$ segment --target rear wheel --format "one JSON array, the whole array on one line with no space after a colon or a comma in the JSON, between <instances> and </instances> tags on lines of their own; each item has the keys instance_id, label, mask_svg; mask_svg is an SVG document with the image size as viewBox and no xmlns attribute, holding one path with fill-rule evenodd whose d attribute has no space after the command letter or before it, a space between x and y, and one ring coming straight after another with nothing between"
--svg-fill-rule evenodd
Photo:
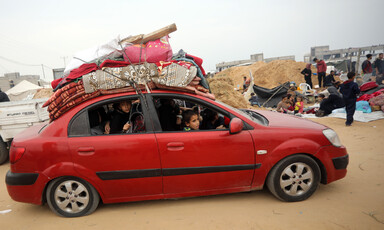
<instances>
[{"instance_id":1,"label":"rear wheel","mask_svg":"<svg viewBox=\"0 0 384 230\"><path fill-rule=\"evenodd\" d=\"M65 177L61 178L57 178L48 185L46 193L47 202L51 210L55 213L61 216L68 217L77 217L81 216L88 215L95 211L99 203L100 198L96 190L87 182L79 178L71 177Z\"/></svg>"},{"instance_id":2,"label":"rear wheel","mask_svg":"<svg viewBox=\"0 0 384 230\"><path fill-rule=\"evenodd\" d=\"M8 158L9 154L9 151L7 147L7 143L5 143L0 137L0 165L6 162Z\"/></svg>"},{"instance_id":3,"label":"rear wheel","mask_svg":"<svg viewBox=\"0 0 384 230\"><path fill-rule=\"evenodd\" d=\"M310 197L316 190L320 181L320 169L316 162L310 157L305 155L293 155L282 160L274 166L267 180L267 185L272 194L278 198L284 201L292 202L301 201L306 199Z\"/></svg>"}]
</instances>

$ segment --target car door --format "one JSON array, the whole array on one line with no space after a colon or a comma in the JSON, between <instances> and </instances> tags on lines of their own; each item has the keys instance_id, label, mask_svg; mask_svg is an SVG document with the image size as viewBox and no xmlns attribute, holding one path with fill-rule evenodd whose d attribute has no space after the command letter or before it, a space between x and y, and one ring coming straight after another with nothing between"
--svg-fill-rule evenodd
<instances>
[{"instance_id":1,"label":"car door","mask_svg":"<svg viewBox=\"0 0 384 230\"><path fill-rule=\"evenodd\" d=\"M94 136L90 135L90 130L88 118L88 110L91 106L76 114L69 125L69 134L68 143L76 170L81 174L95 181L100 187L105 196L111 201L118 201L126 197L144 196L162 194L162 185L160 161L157 144L148 113L143 105L143 109L145 132L138 133L99 135ZM127 97L126 99L136 99Z\"/></svg>"},{"instance_id":2,"label":"car door","mask_svg":"<svg viewBox=\"0 0 384 230\"><path fill-rule=\"evenodd\" d=\"M171 194L208 191L223 189L243 188L245 190L250 187L255 166L254 149L250 133L246 130L236 134L231 135L227 129L223 130L179 131L168 132L162 131L159 124L155 133L159 148L162 165L164 194ZM229 117L231 116L229 112L224 110L218 110L223 114ZM184 96L182 99L194 100L193 98ZM155 99L162 95L152 95ZM176 94L172 98L179 98ZM204 101L199 101L205 103L205 106L209 105ZM212 106L215 110L220 108ZM150 114L156 114L155 111Z\"/></svg>"}]
</instances>

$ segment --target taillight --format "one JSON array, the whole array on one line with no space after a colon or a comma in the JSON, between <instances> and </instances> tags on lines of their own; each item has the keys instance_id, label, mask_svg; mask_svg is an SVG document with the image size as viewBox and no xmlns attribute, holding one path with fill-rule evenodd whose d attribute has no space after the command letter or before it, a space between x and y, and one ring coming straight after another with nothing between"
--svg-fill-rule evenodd
<instances>
[{"instance_id":1,"label":"taillight","mask_svg":"<svg viewBox=\"0 0 384 230\"><path fill-rule=\"evenodd\" d=\"M17 147L11 146L10 151L10 163L13 164L17 162L19 160L20 160L24 153L26 149L23 147Z\"/></svg>"}]
</instances>

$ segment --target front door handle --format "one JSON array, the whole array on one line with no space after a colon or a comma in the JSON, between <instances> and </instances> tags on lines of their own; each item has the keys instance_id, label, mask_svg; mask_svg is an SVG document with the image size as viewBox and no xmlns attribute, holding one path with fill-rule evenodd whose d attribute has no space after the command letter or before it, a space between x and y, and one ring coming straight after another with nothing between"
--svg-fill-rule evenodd
<instances>
[{"instance_id":1,"label":"front door handle","mask_svg":"<svg viewBox=\"0 0 384 230\"><path fill-rule=\"evenodd\" d=\"M182 142L171 142L167 144L167 149L171 151L179 151L184 149L184 143Z\"/></svg>"}]
</instances>

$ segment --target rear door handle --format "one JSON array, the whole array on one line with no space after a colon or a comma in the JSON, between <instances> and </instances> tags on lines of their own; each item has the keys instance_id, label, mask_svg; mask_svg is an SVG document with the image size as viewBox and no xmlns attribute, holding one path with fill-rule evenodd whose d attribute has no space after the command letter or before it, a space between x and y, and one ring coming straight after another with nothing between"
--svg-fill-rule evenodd
<instances>
[{"instance_id":1,"label":"rear door handle","mask_svg":"<svg viewBox=\"0 0 384 230\"><path fill-rule=\"evenodd\" d=\"M78 149L78 153L82 155L90 155L94 154L95 150L94 147L79 147Z\"/></svg>"},{"instance_id":2,"label":"rear door handle","mask_svg":"<svg viewBox=\"0 0 384 230\"><path fill-rule=\"evenodd\" d=\"M171 151L179 151L184 149L184 143L182 142L171 142L167 144L167 149Z\"/></svg>"}]
</instances>

